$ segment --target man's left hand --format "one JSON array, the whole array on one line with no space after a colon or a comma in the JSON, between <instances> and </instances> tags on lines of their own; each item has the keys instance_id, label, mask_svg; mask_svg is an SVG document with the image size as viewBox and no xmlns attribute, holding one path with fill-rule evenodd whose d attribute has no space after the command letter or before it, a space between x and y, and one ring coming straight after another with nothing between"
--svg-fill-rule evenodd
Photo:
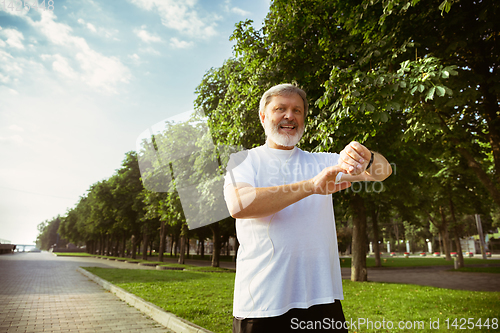
<instances>
[{"instance_id":1,"label":"man's left hand","mask_svg":"<svg viewBox=\"0 0 500 333\"><path fill-rule=\"evenodd\" d=\"M348 173L352 175L358 175L365 171L371 157L371 151L361 144L355 141L351 141L340 153L339 166Z\"/></svg>"}]
</instances>

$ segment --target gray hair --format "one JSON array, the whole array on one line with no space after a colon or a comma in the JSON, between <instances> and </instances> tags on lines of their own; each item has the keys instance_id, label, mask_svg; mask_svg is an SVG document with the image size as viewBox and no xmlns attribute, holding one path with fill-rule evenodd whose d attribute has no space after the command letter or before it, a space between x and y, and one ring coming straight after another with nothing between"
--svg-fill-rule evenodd
<instances>
[{"instance_id":1,"label":"gray hair","mask_svg":"<svg viewBox=\"0 0 500 333\"><path fill-rule=\"evenodd\" d=\"M280 84L272 87L264 93L260 101L259 110L259 114L264 114L266 106L271 102L272 97L277 96L285 96L293 94L297 94L303 99L304 105L304 119L308 113L308 103L305 91L291 84Z\"/></svg>"}]
</instances>

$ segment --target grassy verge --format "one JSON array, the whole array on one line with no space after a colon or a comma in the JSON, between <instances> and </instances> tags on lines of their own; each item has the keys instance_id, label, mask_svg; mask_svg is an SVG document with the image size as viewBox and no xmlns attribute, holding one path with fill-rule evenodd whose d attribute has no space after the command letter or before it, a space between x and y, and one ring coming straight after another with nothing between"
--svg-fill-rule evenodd
<instances>
[{"instance_id":1,"label":"grassy verge","mask_svg":"<svg viewBox=\"0 0 500 333\"><path fill-rule=\"evenodd\" d=\"M71 256L84 257L88 257L93 256L89 254L84 252L53 252L58 256Z\"/></svg>"},{"instance_id":2,"label":"grassy verge","mask_svg":"<svg viewBox=\"0 0 500 333\"><path fill-rule=\"evenodd\" d=\"M372 322L374 326L385 320L386 324L390 321L394 326L394 331L403 332L446 332L455 330L452 325L455 318L475 318L474 324L481 317L483 320L497 318L500 311L500 292L480 292L462 291L412 285L380 283L371 282L359 283L343 280L345 300L342 302L347 320L354 322L358 327L351 332L378 332L382 329L367 329L366 325L359 328L359 322ZM232 303L234 280L233 274L180 271L159 271L108 269L94 267L85 269L142 298L163 308L164 309L214 332L231 332L232 314ZM402 321L404 326L411 322L412 328L399 330L396 326ZM435 324L439 319L439 329L430 329L430 320ZM474 331L497 331L499 330L482 328ZM415 329L413 325L418 325L418 321L425 329ZM447 327L446 318L451 325Z\"/></svg>"},{"instance_id":3,"label":"grassy verge","mask_svg":"<svg viewBox=\"0 0 500 333\"><path fill-rule=\"evenodd\" d=\"M212 258L211 254L205 254L202 259L201 255L196 255L190 254L189 256L185 256L186 259L192 259L199 260L210 261L213 259ZM231 262L235 260L233 256L222 255L219 257L219 261L227 262ZM179 254L175 255L170 255L170 253L165 253L164 256L166 258L173 258L177 259L179 258ZM150 256L148 253L148 257L156 257L158 256L158 253L154 253Z\"/></svg>"},{"instance_id":4,"label":"grassy verge","mask_svg":"<svg viewBox=\"0 0 500 333\"><path fill-rule=\"evenodd\" d=\"M400 257L381 257L382 267L413 267L436 266L454 266L454 261L447 261L443 258L423 257L406 258ZM500 260L494 260L490 259L486 261L484 259L472 258L464 258L465 265L476 265L488 263L489 264L496 264L500 265ZM170 263L151 260L156 257L150 257L149 260L125 258L121 257L99 256L100 258L125 259L130 262L134 262L155 263L159 265L171 265ZM351 267L351 258L340 258L341 266L346 268ZM90 254L84 253L57 253L58 256L91 256ZM375 258L370 257L366 259L367 268L371 268L375 267ZM227 256L221 257L221 261L232 261L232 257ZM201 260L200 256L191 255L189 259L194 259ZM165 258L175 258L175 256L165 255ZM209 256L205 256L205 260L209 260ZM207 270L204 268L199 268L202 270ZM186 267L190 266L188 263Z\"/></svg>"},{"instance_id":5,"label":"grassy verge","mask_svg":"<svg viewBox=\"0 0 500 333\"><path fill-rule=\"evenodd\" d=\"M427 257L419 258L408 258L388 257L386 258L381 258L381 262L383 267L413 267L436 266L454 266L454 260L448 261L442 258L425 258ZM491 264L500 264L500 260L488 260L472 258L464 258L465 265L484 264L486 263ZM341 267L351 267L351 258L341 258ZM367 267L375 267L375 258L371 257L366 259Z\"/></svg>"},{"instance_id":6,"label":"grassy verge","mask_svg":"<svg viewBox=\"0 0 500 333\"><path fill-rule=\"evenodd\" d=\"M235 273L235 270L233 269L229 269L220 267L202 266L191 266L184 269L188 271L208 272L218 272L225 273L223 272L231 273Z\"/></svg>"}]
</instances>

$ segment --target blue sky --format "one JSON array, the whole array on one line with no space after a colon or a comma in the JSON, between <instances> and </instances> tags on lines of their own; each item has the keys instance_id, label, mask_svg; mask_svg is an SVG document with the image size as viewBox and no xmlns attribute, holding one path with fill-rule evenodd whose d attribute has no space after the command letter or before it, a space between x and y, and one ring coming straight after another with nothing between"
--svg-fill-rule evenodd
<instances>
[{"instance_id":1,"label":"blue sky","mask_svg":"<svg viewBox=\"0 0 500 333\"><path fill-rule=\"evenodd\" d=\"M232 44L229 39L236 23L250 18L259 29L269 8L269 0L244 1L240 0L106 0L64 0L45 1L45 6L52 5L53 11L25 7L19 11L21 1L5 0L5 7L0 1L0 238L15 243L31 244L36 239L38 223L64 213L71 208L93 183L111 176L120 166L126 152L135 149L136 140L141 133L154 124L193 109L195 89L208 69L221 66L224 60L231 56ZM36 0L27 0L30 7Z\"/></svg>"}]
</instances>

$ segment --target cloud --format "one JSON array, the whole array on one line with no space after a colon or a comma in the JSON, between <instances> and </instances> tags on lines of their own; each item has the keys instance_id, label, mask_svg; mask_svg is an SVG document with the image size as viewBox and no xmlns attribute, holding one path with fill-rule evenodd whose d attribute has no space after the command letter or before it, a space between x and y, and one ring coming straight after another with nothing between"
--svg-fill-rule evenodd
<instances>
[{"instance_id":1,"label":"cloud","mask_svg":"<svg viewBox=\"0 0 500 333\"><path fill-rule=\"evenodd\" d=\"M24 141L22 137L18 135L14 135L12 136L4 137L0 137L0 144L15 144L19 145L23 143Z\"/></svg>"},{"instance_id":2,"label":"cloud","mask_svg":"<svg viewBox=\"0 0 500 333\"><path fill-rule=\"evenodd\" d=\"M231 4L231 0L226 0L225 3L225 8L226 12L229 12L234 13L241 16L249 16L251 13L242 9L238 7L232 7Z\"/></svg>"},{"instance_id":3,"label":"cloud","mask_svg":"<svg viewBox=\"0 0 500 333\"><path fill-rule=\"evenodd\" d=\"M214 14L208 15L207 17L201 18L196 8L196 0L128 0L142 9L149 11L156 10L160 16L163 25L180 32L188 36L202 39L216 35L215 27L217 26L216 21L222 18Z\"/></svg>"},{"instance_id":4,"label":"cloud","mask_svg":"<svg viewBox=\"0 0 500 333\"><path fill-rule=\"evenodd\" d=\"M89 23L86 24L86 25L88 29L95 33L97 33L97 30L93 24Z\"/></svg>"},{"instance_id":5,"label":"cloud","mask_svg":"<svg viewBox=\"0 0 500 333\"><path fill-rule=\"evenodd\" d=\"M99 35L103 36L106 38L111 38L116 41L119 41L119 39L115 37L114 36L120 32L116 29L111 29L99 28L98 31Z\"/></svg>"},{"instance_id":6,"label":"cloud","mask_svg":"<svg viewBox=\"0 0 500 333\"><path fill-rule=\"evenodd\" d=\"M24 132L24 129L21 127L17 125L13 124L9 126L8 129L15 132Z\"/></svg>"},{"instance_id":7,"label":"cloud","mask_svg":"<svg viewBox=\"0 0 500 333\"><path fill-rule=\"evenodd\" d=\"M123 65L119 59L115 57L106 57L93 50L89 49L81 52L76 55L76 59L80 62L80 66L84 70L85 74L83 78L86 83L94 87L107 89L110 92L116 92L113 87L118 83L128 83L131 77L129 69Z\"/></svg>"},{"instance_id":8,"label":"cloud","mask_svg":"<svg viewBox=\"0 0 500 333\"><path fill-rule=\"evenodd\" d=\"M66 51L74 56L81 68L82 72L78 74L70 67L67 60L59 55L54 55L55 60L52 65L54 70L70 78L78 77L91 87L110 93L116 93L115 88L116 84L121 82L125 83L129 81L131 77L130 71L118 58L105 56L90 48L85 39L73 35L71 27L65 24L56 22L56 16L51 12L45 11L41 13L41 21L33 21L31 18L27 17L28 22L46 37L53 44L65 47Z\"/></svg>"},{"instance_id":9,"label":"cloud","mask_svg":"<svg viewBox=\"0 0 500 333\"><path fill-rule=\"evenodd\" d=\"M249 16L251 13L242 9L241 9L237 7L234 7L230 8L230 11L237 14L241 16Z\"/></svg>"},{"instance_id":10,"label":"cloud","mask_svg":"<svg viewBox=\"0 0 500 333\"><path fill-rule=\"evenodd\" d=\"M0 35L2 35L6 37L7 38L5 42L1 42L0 46L10 45L8 46L19 49L23 49L25 48L22 42L23 39L24 41L24 37L21 32L14 29L1 29L1 26L0 29Z\"/></svg>"},{"instance_id":11,"label":"cloud","mask_svg":"<svg viewBox=\"0 0 500 333\"><path fill-rule=\"evenodd\" d=\"M71 67L68 63L68 62L65 58L58 54L52 56L56 59L55 60L52 64L52 68L57 72L69 78L73 79L77 77L76 73Z\"/></svg>"},{"instance_id":12,"label":"cloud","mask_svg":"<svg viewBox=\"0 0 500 333\"><path fill-rule=\"evenodd\" d=\"M82 25L84 25L91 31L95 33L97 32L97 31L96 27L92 24L91 23L87 23L82 19L81 18L77 20L78 23Z\"/></svg>"},{"instance_id":13,"label":"cloud","mask_svg":"<svg viewBox=\"0 0 500 333\"><path fill-rule=\"evenodd\" d=\"M181 49L191 47L193 44L193 42L180 41L176 38L171 38L170 41L170 45L175 48Z\"/></svg>"},{"instance_id":14,"label":"cloud","mask_svg":"<svg viewBox=\"0 0 500 333\"><path fill-rule=\"evenodd\" d=\"M7 84L9 80L9 77L0 73L0 83Z\"/></svg>"},{"instance_id":15,"label":"cloud","mask_svg":"<svg viewBox=\"0 0 500 333\"><path fill-rule=\"evenodd\" d=\"M160 52L155 49L151 47L146 47L148 48L142 48L138 50L141 52L149 54L156 55L157 55L157 56L161 54Z\"/></svg>"},{"instance_id":16,"label":"cloud","mask_svg":"<svg viewBox=\"0 0 500 333\"><path fill-rule=\"evenodd\" d=\"M77 20L78 23L87 27L87 29L94 33L98 34L100 36L107 38L113 38L113 39L118 41L118 39L114 36L120 32L116 29L108 29L100 27L96 27L94 24L86 22L86 21L81 18Z\"/></svg>"},{"instance_id":17,"label":"cloud","mask_svg":"<svg viewBox=\"0 0 500 333\"><path fill-rule=\"evenodd\" d=\"M128 55L128 57L131 61L133 64L138 65L142 63L140 56L137 54L131 54L133 55Z\"/></svg>"},{"instance_id":18,"label":"cloud","mask_svg":"<svg viewBox=\"0 0 500 333\"><path fill-rule=\"evenodd\" d=\"M136 35L143 41L147 43L156 42L161 42L162 40L159 36L153 35L148 32L145 30L145 26L142 26L141 29L135 29L133 30Z\"/></svg>"},{"instance_id":19,"label":"cloud","mask_svg":"<svg viewBox=\"0 0 500 333\"><path fill-rule=\"evenodd\" d=\"M13 57L10 53L6 52L7 51L0 50L0 81L6 84L12 81L12 76L14 79L22 75L24 71L23 72L22 66L18 59Z\"/></svg>"}]
</instances>

